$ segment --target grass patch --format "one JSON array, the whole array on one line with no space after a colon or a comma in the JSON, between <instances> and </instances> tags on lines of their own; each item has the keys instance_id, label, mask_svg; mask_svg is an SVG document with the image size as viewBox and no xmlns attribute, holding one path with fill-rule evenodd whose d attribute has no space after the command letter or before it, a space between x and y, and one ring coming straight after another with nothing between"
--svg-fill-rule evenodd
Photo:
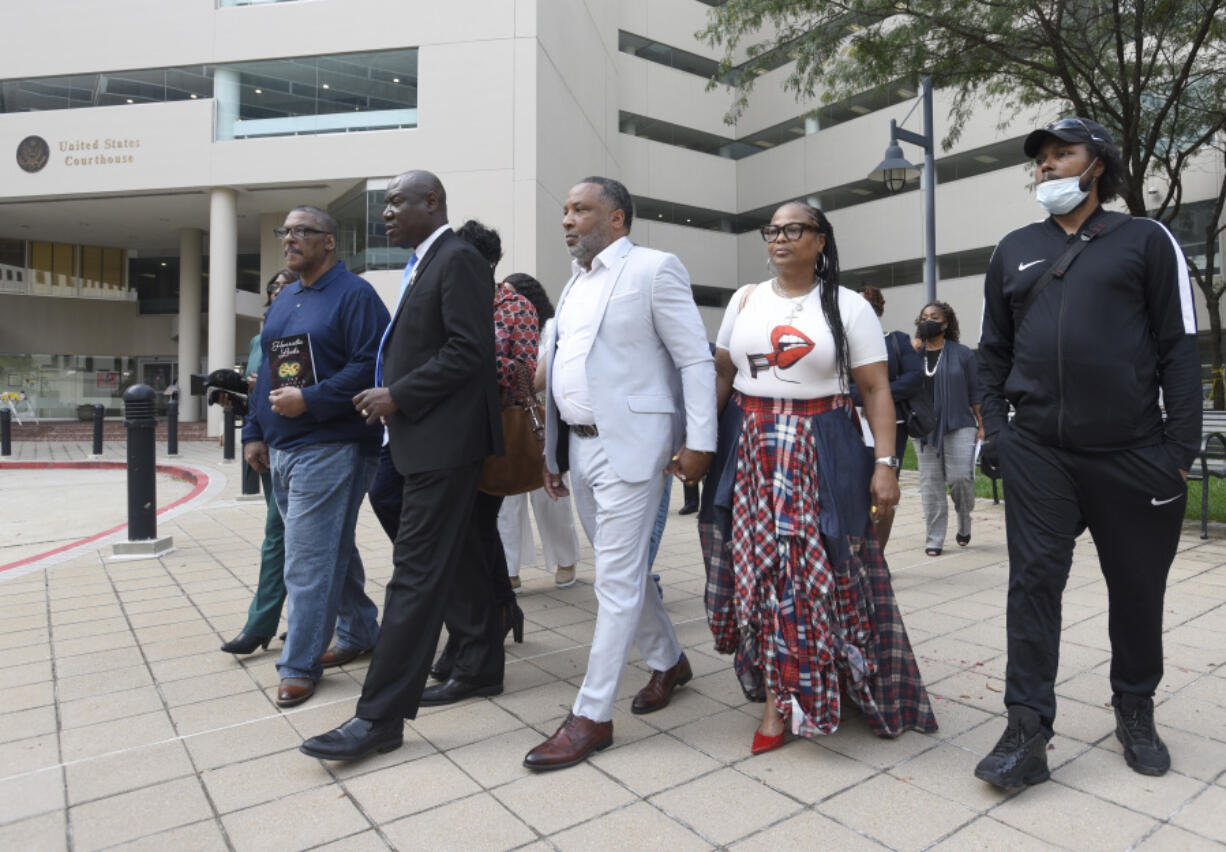
<instances>
[{"instance_id":1,"label":"grass patch","mask_svg":"<svg viewBox=\"0 0 1226 852\"><path fill-rule=\"evenodd\" d=\"M1213 521L1226 522L1226 479L1210 477L1209 485L1208 520ZM1203 482L1198 481L1188 481L1188 500L1185 512L1185 518L1195 520L1200 518ZM976 468L975 493L977 498L992 498L992 481ZM908 470L917 470L918 466L913 444L908 440L901 468ZM998 495L1004 499L1005 483L1002 479L997 482Z\"/></svg>"}]
</instances>

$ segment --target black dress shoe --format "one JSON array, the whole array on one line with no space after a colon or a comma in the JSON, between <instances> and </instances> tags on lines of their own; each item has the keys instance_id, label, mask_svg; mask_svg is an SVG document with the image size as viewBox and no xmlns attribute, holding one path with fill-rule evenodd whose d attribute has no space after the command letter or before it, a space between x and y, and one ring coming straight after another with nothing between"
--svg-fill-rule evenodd
<instances>
[{"instance_id":1,"label":"black dress shoe","mask_svg":"<svg viewBox=\"0 0 1226 852\"><path fill-rule=\"evenodd\" d=\"M352 761L361 759L374 752L385 753L399 748L403 742L403 719L368 720L355 717L333 730L305 741L300 747L300 751L312 757L329 760Z\"/></svg>"},{"instance_id":2,"label":"black dress shoe","mask_svg":"<svg viewBox=\"0 0 1226 852\"><path fill-rule=\"evenodd\" d=\"M458 680L452 678L441 684L426 687L419 702L421 706L439 706L451 704L472 696L494 696L502 693L503 689L502 682L484 685L480 685Z\"/></svg>"},{"instance_id":3,"label":"black dress shoe","mask_svg":"<svg viewBox=\"0 0 1226 852\"><path fill-rule=\"evenodd\" d=\"M699 509L699 504L696 502L685 502L678 512L679 515L687 515L696 513Z\"/></svg>"},{"instance_id":4,"label":"black dress shoe","mask_svg":"<svg viewBox=\"0 0 1226 852\"><path fill-rule=\"evenodd\" d=\"M446 681L450 679L455 660L455 652L453 644L449 638L438 658L429 670L429 674L432 679L439 681Z\"/></svg>"},{"instance_id":5,"label":"black dress shoe","mask_svg":"<svg viewBox=\"0 0 1226 852\"><path fill-rule=\"evenodd\" d=\"M252 654L259 646L266 650L273 637L256 637L241 631L235 638L224 643L220 649L224 652L235 654Z\"/></svg>"}]
</instances>

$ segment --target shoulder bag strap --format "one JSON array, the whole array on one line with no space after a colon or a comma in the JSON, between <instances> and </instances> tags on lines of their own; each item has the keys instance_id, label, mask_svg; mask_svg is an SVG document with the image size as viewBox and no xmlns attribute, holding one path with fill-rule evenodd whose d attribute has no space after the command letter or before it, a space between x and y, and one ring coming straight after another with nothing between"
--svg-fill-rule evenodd
<instances>
[{"instance_id":1,"label":"shoulder bag strap","mask_svg":"<svg viewBox=\"0 0 1226 852\"><path fill-rule=\"evenodd\" d=\"M738 315L743 311L748 300L756 289L758 283L754 283L748 286L748 287L742 296L738 308Z\"/></svg>"},{"instance_id":2,"label":"shoulder bag strap","mask_svg":"<svg viewBox=\"0 0 1226 852\"><path fill-rule=\"evenodd\" d=\"M1030 289L1020 309L1015 313L1014 330L1019 329L1025 316L1039 295L1054 278L1062 278L1077 257L1094 238L1105 235L1133 217L1122 213L1106 213L1082 232L1079 239L1075 240L1068 248L1044 273Z\"/></svg>"}]
</instances>

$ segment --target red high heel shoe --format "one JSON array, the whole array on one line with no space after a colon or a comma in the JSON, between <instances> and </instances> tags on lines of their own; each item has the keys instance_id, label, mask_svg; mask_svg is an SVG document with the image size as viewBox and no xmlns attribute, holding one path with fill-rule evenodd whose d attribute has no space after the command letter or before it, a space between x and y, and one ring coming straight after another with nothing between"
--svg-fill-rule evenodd
<instances>
[{"instance_id":1,"label":"red high heel shoe","mask_svg":"<svg viewBox=\"0 0 1226 852\"><path fill-rule=\"evenodd\" d=\"M764 735L759 731L755 730L750 754L757 755L779 748L784 744L786 733L782 732L774 736L768 736Z\"/></svg>"}]
</instances>

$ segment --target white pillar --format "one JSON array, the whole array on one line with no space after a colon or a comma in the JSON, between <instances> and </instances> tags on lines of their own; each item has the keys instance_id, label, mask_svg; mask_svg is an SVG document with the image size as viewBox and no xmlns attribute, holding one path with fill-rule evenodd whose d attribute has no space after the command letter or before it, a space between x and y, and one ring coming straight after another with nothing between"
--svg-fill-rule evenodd
<instances>
[{"instance_id":1,"label":"white pillar","mask_svg":"<svg viewBox=\"0 0 1226 852\"><path fill-rule=\"evenodd\" d=\"M202 399L190 396L190 374L198 371L200 367L200 343L202 276L201 278L202 231L194 228L180 229L179 240L179 301L178 324L179 406L179 418L181 422L198 422Z\"/></svg>"},{"instance_id":2,"label":"white pillar","mask_svg":"<svg viewBox=\"0 0 1226 852\"><path fill-rule=\"evenodd\" d=\"M238 72L233 68L219 66L215 68L213 81L215 108L215 140L234 139L234 125L239 117L240 85Z\"/></svg>"},{"instance_id":3,"label":"white pillar","mask_svg":"<svg viewBox=\"0 0 1226 852\"><path fill-rule=\"evenodd\" d=\"M210 195L208 347L207 365L209 371L234 366L236 355L235 339L236 307L237 229L237 198L235 190L228 188L213 188ZM214 405L208 409L208 436L221 435L223 418L220 407Z\"/></svg>"},{"instance_id":4,"label":"white pillar","mask_svg":"<svg viewBox=\"0 0 1226 852\"><path fill-rule=\"evenodd\" d=\"M273 230L282 226L287 215L287 211L261 214L259 218L260 272L262 287L277 272L286 266L282 248L282 241L275 236Z\"/></svg>"}]
</instances>

